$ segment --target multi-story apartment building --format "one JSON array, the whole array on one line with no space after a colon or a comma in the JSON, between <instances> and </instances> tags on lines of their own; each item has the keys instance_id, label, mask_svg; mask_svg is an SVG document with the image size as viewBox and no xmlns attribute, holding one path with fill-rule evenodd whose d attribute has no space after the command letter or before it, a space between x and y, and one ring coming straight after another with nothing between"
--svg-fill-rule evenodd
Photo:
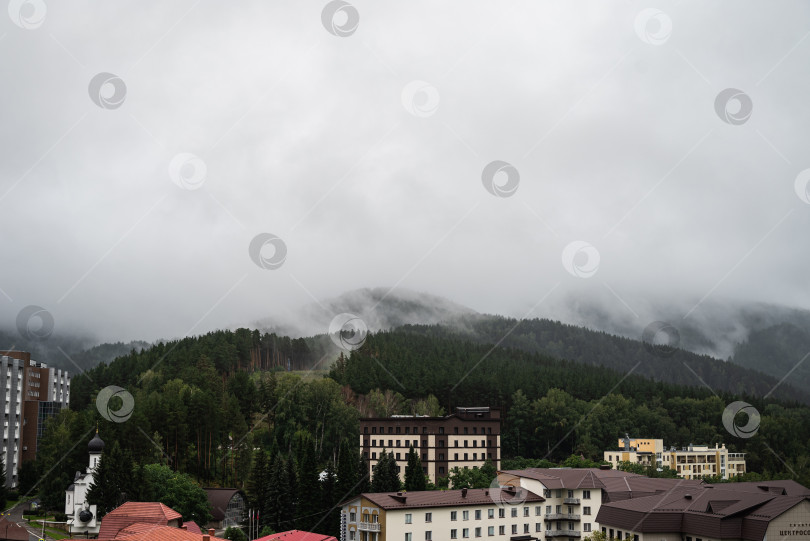
<instances>
[{"instance_id":1,"label":"multi-story apartment building","mask_svg":"<svg viewBox=\"0 0 810 541\"><path fill-rule=\"evenodd\" d=\"M679 477L686 479L700 479L705 477L718 476L724 479L730 479L746 472L746 465L744 453L732 453L723 445L716 445L712 448L707 445L690 445L679 449L673 446L666 450L662 439L642 438L631 438L627 436L618 440L619 451L604 451L604 459L615 467L621 462L628 462L661 468L670 468L676 471Z\"/></svg>"},{"instance_id":2,"label":"multi-story apartment building","mask_svg":"<svg viewBox=\"0 0 810 541\"><path fill-rule=\"evenodd\" d=\"M392 454L399 464L400 477L404 480L404 472L410 446L419 454L424 471L434 483L438 477L446 477L453 468L479 468L489 459L497 469L500 465L500 438L501 422L499 409L484 407L458 407L453 414L442 417L414 416L394 416L386 418L364 418L360 420L360 446L372 473L383 450Z\"/></svg>"},{"instance_id":3,"label":"multi-story apartment building","mask_svg":"<svg viewBox=\"0 0 810 541\"><path fill-rule=\"evenodd\" d=\"M6 472L5 486L16 487L19 466L23 461L35 459L38 444L43 432L45 421L69 405L70 377L67 371L46 367L48 365L31 360L30 353L17 351L0 351L0 378L5 379L5 386L0 386L0 403L4 403L4 418L2 451Z\"/></svg>"},{"instance_id":4,"label":"multi-story apartment building","mask_svg":"<svg viewBox=\"0 0 810 541\"><path fill-rule=\"evenodd\" d=\"M517 486L505 488L385 493L365 493L343 504L341 514L341 541L442 541L489 538L508 539L535 539L539 532L543 532L543 498Z\"/></svg>"}]
</instances>

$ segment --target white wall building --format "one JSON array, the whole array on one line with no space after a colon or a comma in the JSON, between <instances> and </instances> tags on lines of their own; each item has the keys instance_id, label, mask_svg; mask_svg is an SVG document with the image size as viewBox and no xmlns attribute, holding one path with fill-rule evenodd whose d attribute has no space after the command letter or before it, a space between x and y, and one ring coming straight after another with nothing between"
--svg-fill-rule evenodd
<instances>
[{"instance_id":1,"label":"white wall building","mask_svg":"<svg viewBox=\"0 0 810 541\"><path fill-rule=\"evenodd\" d=\"M85 473L76 472L73 484L66 489L65 504L65 514L69 517L67 522L69 530L72 534L78 533L83 534L99 534L100 522L97 518L97 510L95 505L89 505L86 499L88 491L94 480L94 476L104 449L104 443L96 432L95 437L88 443L89 463Z\"/></svg>"}]
</instances>

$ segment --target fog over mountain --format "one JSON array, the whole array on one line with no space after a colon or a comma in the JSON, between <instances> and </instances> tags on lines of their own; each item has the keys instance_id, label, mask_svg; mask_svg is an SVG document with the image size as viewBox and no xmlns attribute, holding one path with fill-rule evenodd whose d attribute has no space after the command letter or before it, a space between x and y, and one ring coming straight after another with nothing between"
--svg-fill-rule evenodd
<instances>
[{"instance_id":1,"label":"fog over mountain","mask_svg":"<svg viewBox=\"0 0 810 541\"><path fill-rule=\"evenodd\" d=\"M237 7L187 0L165 4L126 1L102 4L43 1L36 12L7 10L0 18L0 203L4 213L0 233L9 262L0 273L0 329L44 326L52 336L90 337L88 344L181 337L257 323L298 333L325 332L334 312L358 311L386 295L373 289L366 299L316 304L360 288L392 286L398 312L370 310L362 314L375 329L419 318L435 322L456 309L439 302L411 310L406 289L444 297L479 313L560 319L637 338L650 321L665 320L680 330L683 347L727 358L751 330L797 316L781 306L810 309L806 239L810 226L810 175L806 149L810 134L810 42L807 38L810 4L796 0L775 4L658 2L510 3L507 7L479 1L384 3L352 2L331 14L331 2L257 2Z\"/></svg>"}]
</instances>

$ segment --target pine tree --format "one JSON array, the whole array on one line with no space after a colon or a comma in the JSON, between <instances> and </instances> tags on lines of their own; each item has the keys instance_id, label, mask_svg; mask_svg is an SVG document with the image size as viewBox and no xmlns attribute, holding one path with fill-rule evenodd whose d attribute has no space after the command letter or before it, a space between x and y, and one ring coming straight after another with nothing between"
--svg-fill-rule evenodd
<instances>
[{"instance_id":1,"label":"pine tree","mask_svg":"<svg viewBox=\"0 0 810 541\"><path fill-rule=\"evenodd\" d=\"M405 490L410 491L423 491L427 489L426 481L426 477L423 471L421 461L418 455L411 445L408 455L408 462L405 471Z\"/></svg>"},{"instance_id":2,"label":"pine tree","mask_svg":"<svg viewBox=\"0 0 810 541\"><path fill-rule=\"evenodd\" d=\"M260 449L255 454L253 466L250 479L248 483L249 508L258 513L261 527L268 524L268 512L271 506L271 502L268 494L272 486L270 478L270 467L268 463L266 453Z\"/></svg>"},{"instance_id":3,"label":"pine tree","mask_svg":"<svg viewBox=\"0 0 810 541\"><path fill-rule=\"evenodd\" d=\"M369 464L364 454L361 452L359 456L358 479L359 477L358 485L356 491L357 494L361 494L366 492L370 492L371 488L371 477Z\"/></svg>"},{"instance_id":4,"label":"pine tree","mask_svg":"<svg viewBox=\"0 0 810 541\"><path fill-rule=\"evenodd\" d=\"M318 522L321 509L319 504L320 484L320 471L315 453L313 440L309 437L302 439L299 449L297 496L298 505L296 527L301 530L308 531Z\"/></svg>"},{"instance_id":5,"label":"pine tree","mask_svg":"<svg viewBox=\"0 0 810 541\"><path fill-rule=\"evenodd\" d=\"M394 458L393 454L388 453L383 449L373 474L372 478L370 492L394 492L400 490L401 485L397 469L397 464Z\"/></svg>"},{"instance_id":6,"label":"pine tree","mask_svg":"<svg viewBox=\"0 0 810 541\"><path fill-rule=\"evenodd\" d=\"M281 505L281 514L279 517L279 527L275 531L285 531L295 528L295 519L299 513L299 503L298 494L296 490L298 483L296 472L296 465L291 456L284 463L283 474L284 480L283 489L281 493L282 502Z\"/></svg>"},{"instance_id":7,"label":"pine tree","mask_svg":"<svg viewBox=\"0 0 810 541\"><path fill-rule=\"evenodd\" d=\"M93 482L89 488L87 495L88 504L96 504L98 518L103 518L105 514L120 506L130 495L133 484L133 464L128 455L123 452L117 440L104 453L95 471Z\"/></svg>"},{"instance_id":8,"label":"pine tree","mask_svg":"<svg viewBox=\"0 0 810 541\"><path fill-rule=\"evenodd\" d=\"M338 461L337 474L336 491L341 501L357 495L359 486L360 476L358 470L360 463L358 459L356 448L355 450L348 440L344 439L340 446Z\"/></svg>"},{"instance_id":9,"label":"pine tree","mask_svg":"<svg viewBox=\"0 0 810 541\"><path fill-rule=\"evenodd\" d=\"M327 513L320 519L320 523L316 529L317 532L337 537L339 537L340 521L340 511L337 504L340 503L339 496L336 490L336 475L333 467L330 462L326 467L324 473L324 477L321 483L321 508Z\"/></svg>"}]
</instances>

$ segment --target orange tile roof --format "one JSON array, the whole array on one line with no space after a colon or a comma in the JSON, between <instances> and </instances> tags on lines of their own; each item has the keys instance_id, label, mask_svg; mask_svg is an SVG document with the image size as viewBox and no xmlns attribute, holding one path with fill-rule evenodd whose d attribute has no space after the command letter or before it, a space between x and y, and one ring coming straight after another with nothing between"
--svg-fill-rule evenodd
<instances>
[{"instance_id":1,"label":"orange tile roof","mask_svg":"<svg viewBox=\"0 0 810 541\"><path fill-rule=\"evenodd\" d=\"M98 536L101 539L114 539L121 530L135 523L145 523L166 526L170 520L178 519L182 521L182 517L178 512L159 502L127 502L105 515L102 520Z\"/></svg>"},{"instance_id":2,"label":"orange tile roof","mask_svg":"<svg viewBox=\"0 0 810 541\"><path fill-rule=\"evenodd\" d=\"M147 523L135 523L124 528L113 538L105 538L99 537L97 541L201 541L203 538L203 534L163 525L159 525ZM215 537L209 537L213 540L222 539Z\"/></svg>"},{"instance_id":3,"label":"orange tile roof","mask_svg":"<svg viewBox=\"0 0 810 541\"><path fill-rule=\"evenodd\" d=\"M270 535L256 539L255 541L337 541L335 537L316 533L298 530L292 530Z\"/></svg>"}]
</instances>

